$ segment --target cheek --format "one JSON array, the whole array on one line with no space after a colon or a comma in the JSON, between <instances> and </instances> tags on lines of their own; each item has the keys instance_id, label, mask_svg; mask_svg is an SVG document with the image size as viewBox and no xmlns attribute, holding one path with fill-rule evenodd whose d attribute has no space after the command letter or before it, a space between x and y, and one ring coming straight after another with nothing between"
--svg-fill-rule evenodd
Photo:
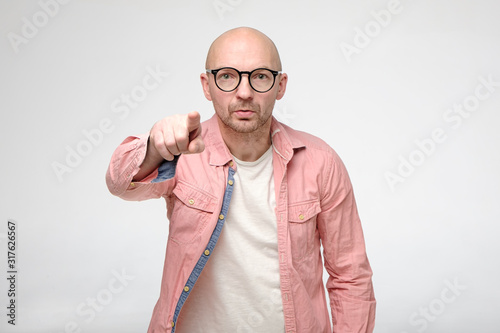
<instances>
[{"instance_id":1,"label":"cheek","mask_svg":"<svg viewBox=\"0 0 500 333\"><path fill-rule=\"evenodd\" d=\"M226 114L228 109L228 105L226 101L223 99L215 97L213 97L212 100L213 105L215 110L217 114Z\"/></svg>"},{"instance_id":2,"label":"cheek","mask_svg":"<svg viewBox=\"0 0 500 333\"><path fill-rule=\"evenodd\" d=\"M228 113L232 106L238 105L245 102L243 102L238 100L234 93L228 92L230 93L226 93L219 90L219 91L215 92L214 90L212 97L212 101L214 106L218 112Z\"/></svg>"},{"instance_id":3,"label":"cheek","mask_svg":"<svg viewBox=\"0 0 500 333\"><path fill-rule=\"evenodd\" d=\"M272 100L266 101L265 107L266 113L272 113L272 112L274 108L275 103L275 99L270 99Z\"/></svg>"}]
</instances>

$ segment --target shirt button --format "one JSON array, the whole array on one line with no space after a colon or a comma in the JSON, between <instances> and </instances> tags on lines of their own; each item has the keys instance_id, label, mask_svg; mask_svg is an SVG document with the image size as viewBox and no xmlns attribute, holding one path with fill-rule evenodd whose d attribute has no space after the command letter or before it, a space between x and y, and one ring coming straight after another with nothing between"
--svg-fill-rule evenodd
<instances>
[{"instance_id":1,"label":"shirt button","mask_svg":"<svg viewBox=\"0 0 500 333\"><path fill-rule=\"evenodd\" d=\"M189 199L188 201L190 205L192 205L196 202L192 199Z\"/></svg>"},{"instance_id":2,"label":"shirt button","mask_svg":"<svg viewBox=\"0 0 500 333\"><path fill-rule=\"evenodd\" d=\"M229 185L233 185L235 183L231 180L229 180L228 183Z\"/></svg>"},{"instance_id":3,"label":"shirt button","mask_svg":"<svg viewBox=\"0 0 500 333\"><path fill-rule=\"evenodd\" d=\"M175 324L172 320L171 325L172 328L173 326L174 328Z\"/></svg>"},{"instance_id":4,"label":"shirt button","mask_svg":"<svg viewBox=\"0 0 500 333\"><path fill-rule=\"evenodd\" d=\"M300 220L304 220L304 215L302 214L300 214L299 217Z\"/></svg>"},{"instance_id":5,"label":"shirt button","mask_svg":"<svg viewBox=\"0 0 500 333\"><path fill-rule=\"evenodd\" d=\"M204 251L204 253L207 257L210 253L210 252L208 249Z\"/></svg>"},{"instance_id":6,"label":"shirt button","mask_svg":"<svg viewBox=\"0 0 500 333\"><path fill-rule=\"evenodd\" d=\"M223 220L224 219L224 215L222 214L220 214L219 217L220 220Z\"/></svg>"},{"instance_id":7,"label":"shirt button","mask_svg":"<svg viewBox=\"0 0 500 333\"><path fill-rule=\"evenodd\" d=\"M231 161L229 162L229 166L233 167L234 163L235 162Z\"/></svg>"},{"instance_id":8,"label":"shirt button","mask_svg":"<svg viewBox=\"0 0 500 333\"><path fill-rule=\"evenodd\" d=\"M187 286L185 286L184 289L185 292L187 292L191 289Z\"/></svg>"},{"instance_id":9,"label":"shirt button","mask_svg":"<svg viewBox=\"0 0 500 333\"><path fill-rule=\"evenodd\" d=\"M132 181L130 184L131 187L134 187L135 185L134 181L133 183Z\"/></svg>"}]
</instances>

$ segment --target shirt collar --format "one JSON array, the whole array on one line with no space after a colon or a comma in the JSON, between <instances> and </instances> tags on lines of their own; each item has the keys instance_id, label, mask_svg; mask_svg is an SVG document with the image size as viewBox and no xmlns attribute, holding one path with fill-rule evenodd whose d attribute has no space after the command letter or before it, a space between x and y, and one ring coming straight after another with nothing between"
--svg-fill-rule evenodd
<instances>
[{"instance_id":1,"label":"shirt collar","mask_svg":"<svg viewBox=\"0 0 500 333\"><path fill-rule=\"evenodd\" d=\"M205 143L205 148L209 154L209 161L210 165L220 166L224 165L228 163L232 160L232 156L221 135L216 113L211 118L206 121L202 123L202 132L205 132L204 138L206 138Z\"/></svg>"},{"instance_id":2,"label":"shirt collar","mask_svg":"<svg viewBox=\"0 0 500 333\"><path fill-rule=\"evenodd\" d=\"M220 166L227 164L232 160L232 156L224 141L220 132L219 126L216 113L209 119L202 123L202 130L204 133L206 148L209 154L209 162L211 165ZM274 151L285 160L288 161L293 157L294 150L306 147L300 136L296 135L296 131L278 121L272 116L271 129L271 137Z\"/></svg>"},{"instance_id":3,"label":"shirt collar","mask_svg":"<svg viewBox=\"0 0 500 333\"><path fill-rule=\"evenodd\" d=\"M299 136L296 135L296 131L292 129L286 125L279 122L273 117L271 125L271 136L273 144L273 147L277 154L287 161L291 160L292 157L295 150L307 147L306 146Z\"/></svg>"}]
</instances>

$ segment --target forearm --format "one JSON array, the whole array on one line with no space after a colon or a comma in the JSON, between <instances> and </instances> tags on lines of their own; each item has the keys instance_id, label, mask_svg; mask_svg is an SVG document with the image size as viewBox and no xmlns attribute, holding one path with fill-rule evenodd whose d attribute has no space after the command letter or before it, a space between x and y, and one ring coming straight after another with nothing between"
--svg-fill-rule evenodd
<instances>
[{"instance_id":1,"label":"forearm","mask_svg":"<svg viewBox=\"0 0 500 333\"><path fill-rule=\"evenodd\" d=\"M318 218L318 227L324 250L325 268L329 275L326 285L330 298L334 331L336 333L372 333L374 326L376 302L372 282L372 271L366 253L364 236L351 184L343 163L337 162L328 173L327 189L323 197L322 204L323 209Z\"/></svg>"},{"instance_id":2,"label":"forearm","mask_svg":"<svg viewBox=\"0 0 500 333\"><path fill-rule=\"evenodd\" d=\"M151 183L158 175L157 168L148 170L147 174L143 168L143 177L137 177L146 158L147 153L148 135L145 134L140 136L131 136L124 140L114 152L111 159L106 175L106 181L109 191L114 195L126 200L142 200L161 197L169 188L171 176L167 182ZM175 164L173 164L170 174L175 174Z\"/></svg>"},{"instance_id":3,"label":"forearm","mask_svg":"<svg viewBox=\"0 0 500 333\"><path fill-rule=\"evenodd\" d=\"M372 282L372 271L366 253L364 240L359 219L356 212L349 213L345 211L340 214L347 219L332 220L333 224L341 225L337 235L328 235L323 243L325 250L325 267L329 275L326 285L329 294L335 333L372 333L374 326L376 304Z\"/></svg>"},{"instance_id":4,"label":"forearm","mask_svg":"<svg viewBox=\"0 0 500 333\"><path fill-rule=\"evenodd\" d=\"M343 269L339 268L327 267L330 275L326 285L328 292L330 301L333 323L333 333L372 333L374 329L376 308L376 303L372 281L372 272L366 255L360 253L359 256L355 254L352 258L350 263Z\"/></svg>"},{"instance_id":5,"label":"forearm","mask_svg":"<svg viewBox=\"0 0 500 333\"><path fill-rule=\"evenodd\" d=\"M146 154L143 161L139 167L139 170L135 176L133 177L132 181L139 181L143 179L150 174L160 166L164 159L158 152L154 147L148 137Z\"/></svg>"}]
</instances>

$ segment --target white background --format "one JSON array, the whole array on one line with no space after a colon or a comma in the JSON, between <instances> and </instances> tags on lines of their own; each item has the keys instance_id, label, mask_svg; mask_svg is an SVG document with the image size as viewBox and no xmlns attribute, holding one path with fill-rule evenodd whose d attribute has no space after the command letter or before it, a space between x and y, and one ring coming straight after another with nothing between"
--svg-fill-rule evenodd
<instances>
[{"instance_id":1,"label":"white background","mask_svg":"<svg viewBox=\"0 0 500 333\"><path fill-rule=\"evenodd\" d=\"M500 98L500 5L499 1L431 0L371 1L252 1L248 0L162 1L75 0L55 6L53 1L0 0L0 133L2 189L0 204L0 332L145 332L158 295L168 229L163 201L125 202L109 194L103 178L112 152L126 136L148 131L154 122L167 115L199 110L204 120L214 114L211 104L203 98L199 78L209 44L223 31L239 26L252 26L268 34L278 46L289 81L286 97L276 104L275 115L285 123L323 138L339 153L348 168L354 186L372 267L377 301L376 333L451 332L500 332L499 300L500 136L498 129ZM7 220L17 221L17 271L16 326L7 325ZM134 93L142 99L127 113L115 111L123 96ZM141 87L150 70L163 72L154 89L147 91ZM87 155L67 165L68 151L79 149ZM452 109L466 102L468 110L461 116ZM95 134L102 121L108 122L107 133ZM440 143L428 141L437 129ZM83 131L94 133L94 143L90 143ZM496 82L488 90L480 80ZM67 166L56 173L54 166Z\"/></svg>"}]
</instances>

